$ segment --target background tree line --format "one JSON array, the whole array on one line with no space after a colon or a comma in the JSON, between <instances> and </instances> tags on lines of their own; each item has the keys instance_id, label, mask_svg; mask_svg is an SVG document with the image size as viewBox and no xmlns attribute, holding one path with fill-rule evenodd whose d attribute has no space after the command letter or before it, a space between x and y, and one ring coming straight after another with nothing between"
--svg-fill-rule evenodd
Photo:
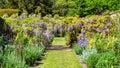
<instances>
[{"instance_id":1,"label":"background tree line","mask_svg":"<svg viewBox=\"0 0 120 68\"><path fill-rule=\"evenodd\" d=\"M28 14L33 13L41 13L43 17L44 16L47 14L53 14L51 15L59 14L61 16L73 16L78 15L82 17L87 15L100 14L101 14L107 11L112 11L119 10L120 6L120 0L0 0L0 8L7 8L18 9L22 12L23 11L27 11Z\"/></svg>"}]
</instances>

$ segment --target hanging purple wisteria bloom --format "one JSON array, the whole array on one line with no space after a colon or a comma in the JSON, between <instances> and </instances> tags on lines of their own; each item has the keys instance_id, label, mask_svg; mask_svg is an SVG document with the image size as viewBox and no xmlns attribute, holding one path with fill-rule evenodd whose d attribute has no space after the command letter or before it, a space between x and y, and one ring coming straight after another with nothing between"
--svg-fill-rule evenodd
<instances>
[{"instance_id":1,"label":"hanging purple wisteria bloom","mask_svg":"<svg viewBox=\"0 0 120 68\"><path fill-rule=\"evenodd\" d=\"M34 35L38 35L42 33L41 32L40 30L35 30L37 29L33 30Z\"/></svg>"},{"instance_id":2,"label":"hanging purple wisteria bloom","mask_svg":"<svg viewBox=\"0 0 120 68\"><path fill-rule=\"evenodd\" d=\"M52 34L48 29L44 34L43 34L46 39L49 40Z\"/></svg>"},{"instance_id":3,"label":"hanging purple wisteria bloom","mask_svg":"<svg viewBox=\"0 0 120 68\"><path fill-rule=\"evenodd\" d=\"M71 27L68 27L67 30L69 32L71 32L73 29L72 25Z\"/></svg>"},{"instance_id":4,"label":"hanging purple wisteria bloom","mask_svg":"<svg viewBox=\"0 0 120 68\"><path fill-rule=\"evenodd\" d=\"M46 24L45 26L44 22L40 22L38 25L39 27L45 30L47 29Z\"/></svg>"},{"instance_id":5,"label":"hanging purple wisteria bloom","mask_svg":"<svg viewBox=\"0 0 120 68\"><path fill-rule=\"evenodd\" d=\"M76 27L80 28L84 25L81 23L80 23L76 25L78 26Z\"/></svg>"},{"instance_id":6,"label":"hanging purple wisteria bloom","mask_svg":"<svg viewBox=\"0 0 120 68\"><path fill-rule=\"evenodd\" d=\"M36 24L31 24L31 26L33 29L36 28Z\"/></svg>"}]
</instances>

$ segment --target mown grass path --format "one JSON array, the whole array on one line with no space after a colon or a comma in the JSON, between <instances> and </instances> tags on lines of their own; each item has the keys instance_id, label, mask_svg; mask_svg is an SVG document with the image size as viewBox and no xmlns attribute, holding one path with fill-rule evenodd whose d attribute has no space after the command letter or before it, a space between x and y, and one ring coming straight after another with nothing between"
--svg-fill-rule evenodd
<instances>
[{"instance_id":1,"label":"mown grass path","mask_svg":"<svg viewBox=\"0 0 120 68\"><path fill-rule=\"evenodd\" d=\"M42 62L43 64L40 65L39 68L82 68L79 61L78 60L75 55L75 54L72 49L68 49L66 50L48 50L45 57Z\"/></svg>"},{"instance_id":2,"label":"mown grass path","mask_svg":"<svg viewBox=\"0 0 120 68\"><path fill-rule=\"evenodd\" d=\"M41 62L43 63L39 65L39 68L82 68L79 61L76 56L73 50L72 49L68 48L68 46L66 45L65 38L60 37L62 38L57 37L55 38L54 39L54 40L52 44L53 46L53 50L47 50L46 55L45 55L43 60ZM64 48L65 47L66 47L69 49L64 49ZM63 48L63 49L58 49L61 48ZM55 46L55 49L54 48ZM59 48L57 49L56 48Z\"/></svg>"},{"instance_id":3,"label":"mown grass path","mask_svg":"<svg viewBox=\"0 0 120 68\"><path fill-rule=\"evenodd\" d=\"M68 47L66 44L66 42L64 37L55 37L52 43L52 46L61 46Z\"/></svg>"}]
</instances>

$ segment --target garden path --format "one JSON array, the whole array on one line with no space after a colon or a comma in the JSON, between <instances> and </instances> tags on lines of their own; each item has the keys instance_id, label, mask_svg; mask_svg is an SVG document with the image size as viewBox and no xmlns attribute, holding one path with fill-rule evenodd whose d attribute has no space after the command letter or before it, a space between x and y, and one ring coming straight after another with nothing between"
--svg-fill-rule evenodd
<instances>
[{"instance_id":1,"label":"garden path","mask_svg":"<svg viewBox=\"0 0 120 68\"><path fill-rule=\"evenodd\" d=\"M46 48L48 49L45 54L46 54L42 60L40 65L36 67L32 67L35 68L82 68L82 67L78 59L77 58L77 57L74 51L70 48L68 48L70 47L66 45L65 38L56 38L58 37L54 38L53 42L52 43L52 47Z\"/></svg>"}]
</instances>

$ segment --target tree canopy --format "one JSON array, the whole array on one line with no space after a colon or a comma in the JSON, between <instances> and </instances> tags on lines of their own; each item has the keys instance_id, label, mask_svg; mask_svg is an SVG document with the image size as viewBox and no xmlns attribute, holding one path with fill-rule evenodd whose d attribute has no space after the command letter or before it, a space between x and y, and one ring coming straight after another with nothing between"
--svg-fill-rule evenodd
<instances>
[{"instance_id":1,"label":"tree canopy","mask_svg":"<svg viewBox=\"0 0 120 68\"><path fill-rule=\"evenodd\" d=\"M44 17L47 14L53 14L51 15L59 14L61 16L71 16L78 15L83 17L84 16L94 14L101 14L106 11L112 11L119 10L120 6L120 0L0 0L0 8L5 8L20 9L22 11L24 10L28 12L28 14L33 13L41 13Z\"/></svg>"}]
</instances>

